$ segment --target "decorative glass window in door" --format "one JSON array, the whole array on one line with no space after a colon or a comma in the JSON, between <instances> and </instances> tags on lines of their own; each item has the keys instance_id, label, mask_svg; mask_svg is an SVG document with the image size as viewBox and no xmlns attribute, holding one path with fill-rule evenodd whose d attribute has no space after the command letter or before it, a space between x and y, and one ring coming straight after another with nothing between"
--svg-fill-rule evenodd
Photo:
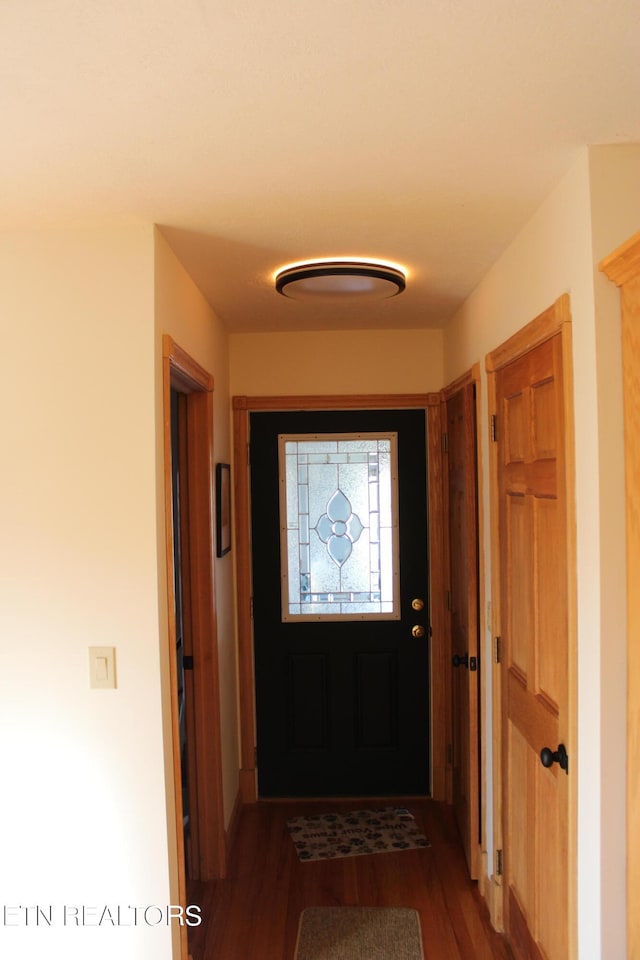
<instances>
[{"instance_id":1,"label":"decorative glass window in door","mask_svg":"<svg viewBox=\"0 0 640 960\"><path fill-rule=\"evenodd\" d=\"M397 495L397 433L369 434L279 435L279 453L282 604L282 621L333 619L399 619L399 585Z\"/></svg>"}]
</instances>

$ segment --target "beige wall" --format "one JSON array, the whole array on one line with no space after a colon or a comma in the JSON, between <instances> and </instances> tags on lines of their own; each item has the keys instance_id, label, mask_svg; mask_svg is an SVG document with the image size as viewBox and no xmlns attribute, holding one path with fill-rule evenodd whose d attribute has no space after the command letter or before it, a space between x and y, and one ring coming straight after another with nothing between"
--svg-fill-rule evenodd
<instances>
[{"instance_id":1,"label":"beige wall","mask_svg":"<svg viewBox=\"0 0 640 960\"><path fill-rule=\"evenodd\" d=\"M174 254L161 233L157 230L155 250L155 295L157 363L161 365L161 343L163 334L170 334L180 346L214 377L214 461L230 463L230 417L228 339L226 331ZM233 590L233 552L215 560L215 587L219 658L224 802L226 826L229 821L237 795L239 762L238 753L237 694L235 647L235 598ZM162 393L161 370L158 365L157 418L159 503L163 512L163 478ZM164 513L160 512L159 523L162 541L160 553L164 559ZM167 619L162 616L164 634ZM160 576L164 584L164 570Z\"/></svg>"},{"instance_id":2,"label":"beige wall","mask_svg":"<svg viewBox=\"0 0 640 960\"><path fill-rule=\"evenodd\" d=\"M596 369L593 290L590 239L591 234L588 157L584 152L456 315L445 336L445 379L452 379L476 360L482 366L481 409L484 424L488 416L484 361L486 354L554 302L562 293L569 292L574 330L574 391L580 415L576 421L576 494L579 536L578 554L579 702L591 704L590 711L579 711L578 746L589 743L590 749L580 750L578 762L579 820L579 939L583 944L600 942L600 846L590 830L599 823L599 791L592 788L600 779L599 628L600 613L599 592L597 441L597 406L594 386ZM490 599L490 574L489 443L487 430L481 432L485 529L483 537L487 590ZM487 788L490 811L492 806L492 751L489 743ZM491 632L485 628L484 663L491 662ZM493 824L488 822L487 837L490 864L493 850ZM488 696L485 729L491 729L491 700ZM485 676L491 693L491 674ZM568 749L575 754L575 744Z\"/></svg>"},{"instance_id":3,"label":"beige wall","mask_svg":"<svg viewBox=\"0 0 640 960\"><path fill-rule=\"evenodd\" d=\"M639 148L586 149L458 313L449 330L227 335L165 242L150 226L95 226L0 236L0 313L4 360L1 380L3 525L0 555L0 754L9 787L0 793L0 897L4 905L145 905L170 903L175 883L175 850L170 843L162 711L166 696L166 588L164 568L160 338L167 331L215 377L215 459L230 461L229 395L430 392L455 378L567 290L571 297L574 331L578 540L579 692L578 746L580 960L624 956L624 741L624 623L620 602L623 574L618 293L597 273L597 262L640 226ZM73 928L54 925L2 927L2 953L16 960L45 956L169 960L172 938L166 927ZM215 562L220 653L225 815L228 820L237 788L238 757L231 555ZM87 649L91 644L117 647L118 687L114 692L89 690ZM480 405L486 422L484 378Z\"/></svg>"},{"instance_id":4,"label":"beige wall","mask_svg":"<svg viewBox=\"0 0 640 960\"><path fill-rule=\"evenodd\" d=\"M166 547L164 508L164 461L162 339L166 333L214 378L214 435L213 439L214 461L230 462L230 409L228 379L228 339L224 328L174 254L160 230L155 230L155 301L156 417L158 564L160 591L160 651L163 687L165 762L167 785L167 817L170 825L169 838L172 902L177 902L178 867L176 837L170 826L175 823L171 720L171 699L169 667L168 617L165 559ZM224 818L228 827L238 790L238 719L232 554L215 560L214 578L220 679L220 707ZM178 927L173 925L174 955L179 956Z\"/></svg>"},{"instance_id":5,"label":"beige wall","mask_svg":"<svg viewBox=\"0 0 640 960\"><path fill-rule=\"evenodd\" d=\"M386 330L248 334L235 334L230 337L231 387L233 395L317 395L388 393L422 393L440 389L443 375L442 332L434 330Z\"/></svg>"},{"instance_id":6,"label":"beige wall","mask_svg":"<svg viewBox=\"0 0 640 960\"><path fill-rule=\"evenodd\" d=\"M176 902L176 868L172 813L164 798L172 795L168 727L161 717L167 702L167 622L164 527L161 337L166 332L214 376L214 459L230 460L227 334L161 236L149 226L101 227L94 229L71 228L0 237L0 301L5 367L0 383L3 414L3 549L0 553L2 667L0 678L2 756L13 785L0 796L2 904L54 906L53 925L2 927L0 937L11 957L57 956L162 960L172 955L171 931L164 925L75 930L56 921L64 906L165 905ZM228 822L238 790L236 677L231 555L216 561L216 599L220 652L225 818ZM118 685L114 692L88 689L88 646L116 646Z\"/></svg>"},{"instance_id":7,"label":"beige wall","mask_svg":"<svg viewBox=\"0 0 640 960\"><path fill-rule=\"evenodd\" d=\"M486 354L566 292L570 294L573 325L578 593L578 743L571 748L577 756L578 800L578 930L580 959L625 956L624 717L625 691L624 618L624 547L622 467L623 459L620 383L619 312L617 296L597 273L597 261L639 228L640 220L639 152L637 147L586 149L457 314L446 333L444 344L445 381L451 380L475 361L483 363ZM485 503L485 563L489 574L488 441L486 430L482 435ZM483 421L487 422L486 379L483 371L481 398ZM485 632L485 663L490 655L491 636Z\"/></svg>"},{"instance_id":8,"label":"beige wall","mask_svg":"<svg viewBox=\"0 0 640 960\"><path fill-rule=\"evenodd\" d=\"M54 906L53 926L2 926L0 954L17 960L50 957L137 960L168 960L172 953L168 927L64 927L60 918L63 906L146 905L170 903L160 691L156 511L156 448L152 230L150 226L100 227L0 236L0 322L2 326L3 370L0 385L2 436L2 530L0 552L0 728L3 786L0 796L1 904ZM117 690L89 690L88 646L116 646L118 681Z\"/></svg>"}]
</instances>

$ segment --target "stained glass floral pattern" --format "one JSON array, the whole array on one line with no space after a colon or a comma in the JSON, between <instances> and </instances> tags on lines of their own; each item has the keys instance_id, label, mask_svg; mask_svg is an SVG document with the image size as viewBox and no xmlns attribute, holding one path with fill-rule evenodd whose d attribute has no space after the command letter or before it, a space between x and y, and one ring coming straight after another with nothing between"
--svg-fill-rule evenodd
<instances>
[{"instance_id":1,"label":"stained glass floral pattern","mask_svg":"<svg viewBox=\"0 0 640 960\"><path fill-rule=\"evenodd\" d=\"M327 551L332 560L340 567L349 559L352 551L352 544L357 541L364 528L358 516L353 513L350 501L341 490L336 490L327 505L327 512L321 516L314 528L321 540L327 544Z\"/></svg>"},{"instance_id":2,"label":"stained glass floral pattern","mask_svg":"<svg viewBox=\"0 0 640 960\"><path fill-rule=\"evenodd\" d=\"M396 619L398 582L395 504L397 500L396 435L361 434L324 436L280 436L280 451L283 609L283 620L302 617L341 619L345 617L364 619L371 616Z\"/></svg>"}]
</instances>

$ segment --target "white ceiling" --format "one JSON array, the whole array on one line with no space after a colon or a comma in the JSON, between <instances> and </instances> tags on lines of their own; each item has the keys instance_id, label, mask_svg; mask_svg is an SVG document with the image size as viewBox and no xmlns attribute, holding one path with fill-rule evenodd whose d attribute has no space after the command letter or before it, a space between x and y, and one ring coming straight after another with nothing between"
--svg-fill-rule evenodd
<instances>
[{"instance_id":1,"label":"white ceiling","mask_svg":"<svg viewBox=\"0 0 640 960\"><path fill-rule=\"evenodd\" d=\"M273 0L3 0L0 4L0 227L75 218L125 218L157 222L219 316L232 331L384 327L408 328L444 325L586 144L640 142L640 4L633 0ZM378 305L316 306L284 299L273 292L272 273L281 264L313 256L385 257L409 269L407 292Z\"/></svg>"}]
</instances>

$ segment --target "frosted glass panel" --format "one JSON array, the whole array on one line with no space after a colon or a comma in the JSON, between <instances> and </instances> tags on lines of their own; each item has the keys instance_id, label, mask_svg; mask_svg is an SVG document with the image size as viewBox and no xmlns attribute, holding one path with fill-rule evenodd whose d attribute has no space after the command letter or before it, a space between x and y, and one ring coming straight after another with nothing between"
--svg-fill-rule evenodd
<instances>
[{"instance_id":1,"label":"frosted glass panel","mask_svg":"<svg viewBox=\"0 0 640 960\"><path fill-rule=\"evenodd\" d=\"M397 434L391 433L323 436L279 436L282 577L282 619L399 619L399 587L397 493Z\"/></svg>"}]
</instances>

